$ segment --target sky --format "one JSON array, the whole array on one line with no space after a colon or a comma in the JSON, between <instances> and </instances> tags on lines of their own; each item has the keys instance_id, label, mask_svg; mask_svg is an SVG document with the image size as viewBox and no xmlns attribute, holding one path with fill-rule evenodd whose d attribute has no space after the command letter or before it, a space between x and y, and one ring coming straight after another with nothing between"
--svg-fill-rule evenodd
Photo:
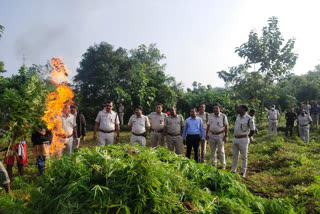
<instances>
[{"instance_id":1,"label":"sky","mask_svg":"<svg viewBox=\"0 0 320 214\"><path fill-rule=\"evenodd\" d=\"M299 56L293 72L298 75L303 74L313 69L320 61L320 30L319 25L320 15L319 11L320 5L319 0L194 0L68 0L57 0L53 1L35 0L0 0L0 24L6 27L5 31L0 41L0 60L5 63L6 77L16 73L24 61L27 66L34 64L44 64L53 57L62 57L67 66L72 72L71 77L75 74L82 56L90 46L104 41L112 44L115 48L122 47L129 50L137 47L142 44L156 43L158 48L167 58L162 62L166 64L166 74L175 77L178 82L182 82L185 88L192 86L193 80L205 85L209 84L215 87L224 87L224 82L218 76L216 72L244 62L234 51L238 47L247 41L250 31L255 30L261 35L262 27L266 25L269 17L274 16L279 17L279 27L283 37L287 40L291 38L296 38L295 51Z\"/></svg>"}]
</instances>

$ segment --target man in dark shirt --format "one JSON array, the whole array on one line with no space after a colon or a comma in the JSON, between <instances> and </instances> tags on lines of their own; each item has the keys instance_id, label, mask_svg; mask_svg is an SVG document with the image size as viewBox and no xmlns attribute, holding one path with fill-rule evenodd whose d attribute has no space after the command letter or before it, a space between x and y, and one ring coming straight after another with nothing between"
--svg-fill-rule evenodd
<instances>
[{"instance_id":1,"label":"man in dark shirt","mask_svg":"<svg viewBox=\"0 0 320 214\"><path fill-rule=\"evenodd\" d=\"M80 139L82 136L82 139L81 139L83 142L86 141L86 121L84 116L81 111L80 113L78 110L78 106L77 104L73 104L72 106L71 104L71 114L73 114L74 115L76 119L77 129L78 142L76 145L75 141L73 145L75 147L72 149L79 148L80 143Z\"/></svg>"},{"instance_id":2,"label":"man in dark shirt","mask_svg":"<svg viewBox=\"0 0 320 214\"><path fill-rule=\"evenodd\" d=\"M286 136L288 136L288 131L290 131L290 136L292 136L294 124L294 122L297 118L297 114L294 112L294 108L290 108L290 109L285 115L285 119L287 120L286 125Z\"/></svg>"},{"instance_id":3,"label":"man in dark shirt","mask_svg":"<svg viewBox=\"0 0 320 214\"><path fill-rule=\"evenodd\" d=\"M53 137L51 131L44 128L46 126L42 126L37 130L32 133L31 140L33 144L34 147L33 152L34 157L38 158L37 159L37 164L40 176L41 175L45 172L45 166L46 158L49 154L49 146L51 142Z\"/></svg>"}]
</instances>

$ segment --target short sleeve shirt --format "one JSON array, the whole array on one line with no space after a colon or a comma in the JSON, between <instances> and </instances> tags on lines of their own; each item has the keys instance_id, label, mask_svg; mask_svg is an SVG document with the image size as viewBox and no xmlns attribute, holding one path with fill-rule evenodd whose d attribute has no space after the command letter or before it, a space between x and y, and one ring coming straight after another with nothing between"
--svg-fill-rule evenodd
<instances>
[{"instance_id":1,"label":"short sleeve shirt","mask_svg":"<svg viewBox=\"0 0 320 214\"><path fill-rule=\"evenodd\" d=\"M155 131L159 131L163 130L164 126L164 121L167 116L167 115L161 112L161 114L160 115L155 112L153 112L150 114L146 116L150 119L151 119L151 125L152 129L157 130Z\"/></svg>"},{"instance_id":2,"label":"short sleeve shirt","mask_svg":"<svg viewBox=\"0 0 320 214\"><path fill-rule=\"evenodd\" d=\"M205 129L207 129L207 123L209 119L209 113L205 112L203 113L205 114L199 114L201 113L197 114L197 117L200 117L202 119L203 123L204 130Z\"/></svg>"},{"instance_id":3,"label":"short sleeve shirt","mask_svg":"<svg viewBox=\"0 0 320 214\"><path fill-rule=\"evenodd\" d=\"M230 125L228 123L227 116L225 114L221 113L217 116L213 113L209 115L209 122L208 120L207 125L210 125L210 131L213 132L220 132L225 130L225 126L226 126Z\"/></svg>"},{"instance_id":4,"label":"short sleeve shirt","mask_svg":"<svg viewBox=\"0 0 320 214\"><path fill-rule=\"evenodd\" d=\"M103 130L104 131L111 131L115 130L115 125L120 123L119 120L119 118L116 112L112 111L109 113L106 111L100 111L97 116L95 122L99 123L99 129Z\"/></svg>"},{"instance_id":5,"label":"short sleeve shirt","mask_svg":"<svg viewBox=\"0 0 320 214\"><path fill-rule=\"evenodd\" d=\"M74 115L70 114L68 114L68 116L61 115L61 117L62 127L65 132L64 134L68 135L72 135L73 131L73 128L77 127L76 123L76 119Z\"/></svg>"},{"instance_id":6,"label":"short sleeve shirt","mask_svg":"<svg viewBox=\"0 0 320 214\"><path fill-rule=\"evenodd\" d=\"M119 109L119 113L122 114L123 114L124 108L124 106L120 106Z\"/></svg>"},{"instance_id":7,"label":"short sleeve shirt","mask_svg":"<svg viewBox=\"0 0 320 214\"><path fill-rule=\"evenodd\" d=\"M165 123L164 125L167 129L167 133L175 135L177 135L181 133L181 127L185 126L184 125L184 120L182 116L180 115L175 116L177 117L172 117L170 114L169 116L165 118Z\"/></svg>"},{"instance_id":8,"label":"short sleeve shirt","mask_svg":"<svg viewBox=\"0 0 320 214\"><path fill-rule=\"evenodd\" d=\"M277 119L279 116L279 114L278 110L274 109L275 110L268 110L269 121L270 120L277 120Z\"/></svg>"},{"instance_id":9,"label":"short sleeve shirt","mask_svg":"<svg viewBox=\"0 0 320 214\"><path fill-rule=\"evenodd\" d=\"M150 124L147 116L143 115L141 115L141 117L136 116L138 115L132 115L129 120L128 125L132 127L132 132L136 133L137 134L141 134L146 132L146 127L150 127Z\"/></svg>"},{"instance_id":10,"label":"short sleeve shirt","mask_svg":"<svg viewBox=\"0 0 320 214\"><path fill-rule=\"evenodd\" d=\"M245 135L249 135L250 131L254 131L256 129L255 126L254 119L253 121L252 117L247 114L246 114L242 116L239 114L236 119L235 124L234 131L234 135L237 136Z\"/></svg>"},{"instance_id":11,"label":"short sleeve shirt","mask_svg":"<svg viewBox=\"0 0 320 214\"><path fill-rule=\"evenodd\" d=\"M308 113L310 112L311 106L308 104L303 104L302 106L304 110Z\"/></svg>"},{"instance_id":12,"label":"short sleeve shirt","mask_svg":"<svg viewBox=\"0 0 320 214\"><path fill-rule=\"evenodd\" d=\"M303 126L307 126L311 121L312 123L312 119L310 115L306 114L303 116L300 114L299 113L298 118L299 125Z\"/></svg>"}]
</instances>

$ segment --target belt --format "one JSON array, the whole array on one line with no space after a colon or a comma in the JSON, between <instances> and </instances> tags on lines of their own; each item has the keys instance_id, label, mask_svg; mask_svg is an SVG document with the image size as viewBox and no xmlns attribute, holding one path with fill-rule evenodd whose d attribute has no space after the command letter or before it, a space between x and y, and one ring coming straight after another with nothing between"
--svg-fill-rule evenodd
<instances>
[{"instance_id":1,"label":"belt","mask_svg":"<svg viewBox=\"0 0 320 214\"><path fill-rule=\"evenodd\" d=\"M271 120L278 120L276 119L268 119Z\"/></svg>"},{"instance_id":2,"label":"belt","mask_svg":"<svg viewBox=\"0 0 320 214\"><path fill-rule=\"evenodd\" d=\"M223 133L224 133L224 131L216 132L212 132L212 131L210 132L214 135L219 135Z\"/></svg>"},{"instance_id":3,"label":"belt","mask_svg":"<svg viewBox=\"0 0 320 214\"><path fill-rule=\"evenodd\" d=\"M308 124L304 125L300 124L299 125L299 126L303 126L304 127L310 125Z\"/></svg>"},{"instance_id":4,"label":"belt","mask_svg":"<svg viewBox=\"0 0 320 214\"><path fill-rule=\"evenodd\" d=\"M137 136L141 136L146 137L146 132L139 134L132 132L133 135Z\"/></svg>"},{"instance_id":5,"label":"belt","mask_svg":"<svg viewBox=\"0 0 320 214\"><path fill-rule=\"evenodd\" d=\"M239 139L242 138L247 138L249 136L247 135L241 135L237 136L234 136L234 137Z\"/></svg>"},{"instance_id":6,"label":"belt","mask_svg":"<svg viewBox=\"0 0 320 214\"><path fill-rule=\"evenodd\" d=\"M61 138L69 138L73 136L73 134L72 134L68 136L67 136L64 134L57 134L55 135Z\"/></svg>"},{"instance_id":7,"label":"belt","mask_svg":"<svg viewBox=\"0 0 320 214\"><path fill-rule=\"evenodd\" d=\"M152 132L162 133L163 132L163 128L162 130L157 130L151 129Z\"/></svg>"},{"instance_id":8,"label":"belt","mask_svg":"<svg viewBox=\"0 0 320 214\"><path fill-rule=\"evenodd\" d=\"M115 131L116 130L105 131L101 129L99 129L100 132L107 133L111 133Z\"/></svg>"},{"instance_id":9,"label":"belt","mask_svg":"<svg viewBox=\"0 0 320 214\"><path fill-rule=\"evenodd\" d=\"M180 134L173 134L167 133L167 135L172 136L180 136Z\"/></svg>"}]
</instances>

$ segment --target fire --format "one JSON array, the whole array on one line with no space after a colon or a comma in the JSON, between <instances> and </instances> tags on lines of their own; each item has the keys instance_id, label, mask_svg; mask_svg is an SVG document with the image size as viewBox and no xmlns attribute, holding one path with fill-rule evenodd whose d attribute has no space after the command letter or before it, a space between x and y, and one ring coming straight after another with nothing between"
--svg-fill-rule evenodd
<instances>
[{"instance_id":1,"label":"fire","mask_svg":"<svg viewBox=\"0 0 320 214\"><path fill-rule=\"evenodd\" d=\"M62 123L61 119L62 111L66 103L67 104L72 104L72 99L74 96L72 89L67 85L68 81L67 77L68 75L68 70L60 58L52 58L49 64L53 67L50 75L50 79L51 83L56 85L57 87L56 91L51 93L47 97L46 104L47 110L46 108L45 114L42 119L47 123L47 129L52 130L53 138L52 142L50 146L50 152L51 156L54 155L59 156L59 155L65 146L63 141L55 135L58 134L63 134L65 133L62 127Z\"/></svg>"}]
</instances>

